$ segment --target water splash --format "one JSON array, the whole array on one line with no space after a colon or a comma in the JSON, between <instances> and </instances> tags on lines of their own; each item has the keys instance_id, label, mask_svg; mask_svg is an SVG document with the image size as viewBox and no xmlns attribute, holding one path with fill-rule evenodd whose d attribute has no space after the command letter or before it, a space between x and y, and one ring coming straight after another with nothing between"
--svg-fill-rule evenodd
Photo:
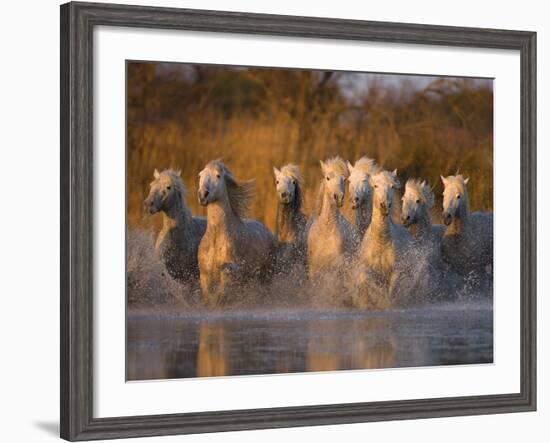
<instances>
[{"instance_id":1,"label":"water splash","mask_svg":"<svg viewBox=\"0 0 550 443\"><path fill-rule=\"evenodd\" d=\"M278 271L267 284L248 284L227 298L219 311L233 311L259 309L306 309L323 310L356 308L384 309L415 306L453 301L470 301L482 299L492 300L492 278L483 270L463 276L456 274L443 263L434 258L432 252L426 249L409 247L399 262L395 279L391 283L393 289L390 295L388 289L390 282L365 270L352 258L344 262L338 269L323 276L314 284L309 283L305 266L288 263L278 267ZM198 281L194 284L182 284L172 279L155 253L153 233L140 230L130 230L127 239L127 294L128 306L134 310L152 309L169 312L180 311L204 311Z\"/></svg>"},{"instance_id":2,"label":"water splash","mask_svg":"<svg viewBox=\"0 0 550 443\"><path fill-rule=\"evenodd\" d=\"M133 230L128 232L127 239L127 300L130 308L160 308L164 307L188 309L197 305L200 299L200 291L198 285L190 285L182 284L171 278L164 265L155 254L153 234L142 230Z\"/></svg>"}]
</instances>

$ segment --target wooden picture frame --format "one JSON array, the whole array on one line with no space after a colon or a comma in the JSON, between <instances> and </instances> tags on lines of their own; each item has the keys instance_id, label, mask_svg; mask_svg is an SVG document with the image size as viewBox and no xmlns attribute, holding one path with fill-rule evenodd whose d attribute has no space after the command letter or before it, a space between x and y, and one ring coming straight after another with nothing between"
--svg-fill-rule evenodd
<instances>
[{"instance_id":1,"label":"wooden picture frame","mask_svg":"<svg viewBox=\"0 0 550 443\"><path fill-rule=\"evenodd\" d=\"M536 407L536 47L536 34L532 32L469 28L241 13L83 3L69 3L61 6L61 317L61 437L68 440L84 440L319 425L466 415L533 411ZM519 51L521 59L521 237L521 388L519 394L508 394L362 403L141 416L93 418L93 221L93 101L92 80L93 28L101 25L112 26L237 33L282 36L455 46L461 47L509 49Z\"/></svg>"}]
</instances>

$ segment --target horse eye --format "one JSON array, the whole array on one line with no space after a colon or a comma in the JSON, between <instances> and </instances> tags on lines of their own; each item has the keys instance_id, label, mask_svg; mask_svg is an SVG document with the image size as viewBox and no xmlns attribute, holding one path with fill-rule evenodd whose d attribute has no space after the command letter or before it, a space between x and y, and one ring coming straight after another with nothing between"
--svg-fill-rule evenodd
<instances>
[{"instance_id":1,"label":"horse eye","mask_svg":"<svg viewBox=\"0 0 550 443\"><path fill-rule=\"evenodd\" d=\"M276 180L276 184L279 184L279 180Z\"/></svg>"},{"instance_id":2,"label":"horse eye","mask_svg":"<svg viewBox=\"0 0 550 443\"><path fill-rule=\"evenodd\" d=\"M216 176L218 179L221 178L220 174L216 174Z\"/></svg>"},{"instance_id":3,"label":"horse eye","mask_svg":"<svg viewBox=\"0 0 550 443\"><path fill-rule=\"evenodd\" d=\"M416 203L419 204L420 202L419 198L418 200L417 198Z\"/></svg>"},{"instance_id":4,"label":"horse eye","mask_svg":"<svg viewBox=\"0 0 550 443\"><path fill-rule=\"evenodd\" d=\"M330 179L330 177L327 176L326 179L328 182Z\"/></svg>"},{"instance_id":5,"label":"horse eye","mask_svg":"<svg viewBox=\"0 0 550 443\"><path fill-rule=\"evenodd\" d=\"M457 195L457 199L460 199L461 197L461 195Z\"/></svg>"},{"instance_id":6,"label":"horse eye","mask_svg":"<svg viewBox=\"0 0 550 443\"><path fill-rule=\"evenodd\" d=\"M377 186L375 183L374 188L378 188L378 184Z\"/></svg>"}]
</instances>

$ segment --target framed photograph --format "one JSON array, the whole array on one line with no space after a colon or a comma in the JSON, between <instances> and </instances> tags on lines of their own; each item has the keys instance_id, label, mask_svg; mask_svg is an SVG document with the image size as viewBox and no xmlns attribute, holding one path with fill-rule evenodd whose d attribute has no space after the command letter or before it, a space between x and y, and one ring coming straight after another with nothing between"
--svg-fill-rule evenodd
<instances>
[{"instance_id":1,"label":"framed photograph","mask_svg":"<svg viewBox=\"0 0 550 443\"><path fill-rule=\"evenodd\" d=\"M528 411L536 410L536 34L532 32L101 4L69 3L61 6L61 437L70 441Z\"/></svg>"}]
</instances>

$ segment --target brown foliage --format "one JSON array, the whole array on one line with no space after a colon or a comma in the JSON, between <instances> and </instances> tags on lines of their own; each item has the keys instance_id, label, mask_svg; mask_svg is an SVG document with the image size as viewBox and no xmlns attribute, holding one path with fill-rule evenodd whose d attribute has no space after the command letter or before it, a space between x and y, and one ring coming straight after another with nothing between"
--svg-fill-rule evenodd
<instances>
[{"instance_id":1,"label":"brown foliage","mask_svg":"<svg viewBox=\"0 0 550 443\"><path fill-rule=\"evenodd\" d=\"M433 187L436 197L436 221L439 217L442 187L439 176L459 172L471 177L469 188L472 210L491 210L493 202L493 88L485 83L453 78L437 78L421 88L406 80L392 85L373 75L281 69L235 68L198 65L130 63L128 67L128 221L130 227L158 227L159 217L145 218L142 204L155 168L182 168L182 177L190 192L189 203L194 214L204 214L204 209L198 205L196 194L199 171L211 160L221 157L239 180L256 179L256 196L251 215L274 229L276 217L276 198L272 167L292 163L300 165L306 182L305 192L306 212L311 212L320 178L319 160L336 155L353 162L363 155L375 158L383 167L397 169L403 184L409 177L426 179ZM369 80L369 87L361 92L348 86Z\"/></svg>"}]
</instances>

